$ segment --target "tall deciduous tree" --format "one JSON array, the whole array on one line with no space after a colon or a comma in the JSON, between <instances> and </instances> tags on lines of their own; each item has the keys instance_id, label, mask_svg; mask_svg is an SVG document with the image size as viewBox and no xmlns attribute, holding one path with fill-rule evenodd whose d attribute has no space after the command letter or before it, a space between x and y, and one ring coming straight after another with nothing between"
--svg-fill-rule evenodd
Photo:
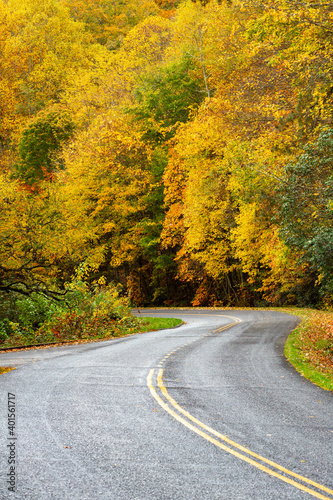
<instances>
[{"instance_id":1,"label":"tall deciduous tree","mask_svg":"<svg viewBox=\"0 0 333 500\"><path fill-rule=\"evenodd\" d=\"M6 175L0 174L0 188L1 192L0 205L0 290L28 295L35 291L56 298L62 295L59 289L60 284L69 279L76 265L87 256L86 251L86 242L93 237L83 219L81 223L81 232L78 239L78 232L71 219L66 212L66 204L55 184L45 183L41 193L34 195L21 188L18 183L9 179Z\"/></svg>"},{"instance_id":2,"label":"tall deciduous tree","mask_svg":"<svg viewBox=\"0 0 333 500\"><path fill-rule=\"evenodd\" d=\"M151 176L147 168L149 151L140 139L138 132L129 127L124 117L110 113L102 118L98 118L92 123L90 128L79 133L74 142L67 147L64 154L64 158L66 169L63 174L63 188L65 192L69 209L72 213L72 217L77 217L77 224L80 224L80 217L85 218L91 226L95 234L95 252L97 261L103 262L105 257L109 267L117 268L123 264L133 262L139 251L138 240L141 236L141 230L139 224L147 209L146 196L150 189ZM81 209L75 212L78 205Z\"/></svg>"}]
</instances>

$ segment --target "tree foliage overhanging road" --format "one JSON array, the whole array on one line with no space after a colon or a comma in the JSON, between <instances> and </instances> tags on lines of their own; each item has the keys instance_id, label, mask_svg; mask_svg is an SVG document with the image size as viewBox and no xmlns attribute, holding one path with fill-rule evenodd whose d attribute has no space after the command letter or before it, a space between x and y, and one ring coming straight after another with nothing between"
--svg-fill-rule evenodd
<instances>
[{"instance_id":1,"label":"tree foliage overhanging road","mask_svg":"<svg viewBox=\"0 0 333 500\"><path fill-rule=\"evenodd\" d=\"M331 305L333 295L332 234L333 131L332 42L333 2L261 1L252 0L185 2L154 0L142 2L59 0L12 0L0 2L1 98L0 157L0 293L61 293L80 263L91 266L94 281L105 275L107 282L121 282L135 304L252 305L262 304Z\"/></svg>"}]
</instances>

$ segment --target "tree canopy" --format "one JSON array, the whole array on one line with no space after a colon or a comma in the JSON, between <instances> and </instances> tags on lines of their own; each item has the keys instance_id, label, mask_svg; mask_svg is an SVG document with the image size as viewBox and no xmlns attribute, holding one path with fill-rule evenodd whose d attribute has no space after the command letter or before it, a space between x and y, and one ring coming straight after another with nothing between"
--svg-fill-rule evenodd
<instances>
[{"instance_id":1,"label":"tree canopy","mask_svg":"<svg viewBox=\"0 0 333 500\"><path fill-rule=\"evenodd\" d=\"M92 266L94 280L103 277L109 282L121 283L134 304L217 305L306 304L330 306L333 298L332 225L333 140L332 33L333 2L232 0L191 1L159 0L132 1L30 0L1 0L0 5L0 147L1 153L0 168L0 290L7 293L63 294L66 282L81 264Z\"/></svg>"}]
</instances>

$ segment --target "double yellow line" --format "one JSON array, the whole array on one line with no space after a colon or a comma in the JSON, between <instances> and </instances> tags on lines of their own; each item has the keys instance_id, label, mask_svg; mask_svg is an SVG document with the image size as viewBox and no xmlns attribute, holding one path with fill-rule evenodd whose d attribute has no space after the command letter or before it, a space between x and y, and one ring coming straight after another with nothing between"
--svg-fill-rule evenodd
<instances>
[{"instance_id":1,"label":"double yellow line","mask_svg":"<svg viewBox=\"0 0 333 500\"><path fill-rule=\"evenodd\" d=\"M156 379L157 387L154 386L153 380L155 373L155 369L151 369L147 377L147 385L152 395L161 407L179 422L189 429L216 446L266 473L292 486L317 498L324 500L331 500L333 499L298 482L300 481L317 489L333 496L333 490L330 489L318 483L293 472L278 464L270 460L265 458L237 443L203 423L181 407L178 404L169 394L163 383L163 369L158 369ZM221 331L232 326L230 324L214 331ZM262 464L268 464L270 468Z\"/></svg>"}]
</instances>

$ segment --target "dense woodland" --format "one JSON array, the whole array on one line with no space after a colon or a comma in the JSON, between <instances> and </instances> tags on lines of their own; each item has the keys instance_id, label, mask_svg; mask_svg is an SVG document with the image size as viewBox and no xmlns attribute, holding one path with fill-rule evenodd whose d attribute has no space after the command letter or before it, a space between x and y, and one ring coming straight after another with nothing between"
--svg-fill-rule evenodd
<instances>
[{"instance_id":1,"label":"dense woodland","mask_svg":"<svg viewBox=\"0 0 333 500\"><path fill-rule=\"evenodd\" d=\"M134 305L254 306L267 305L309 305L330 308L333 300L333 36L333 1L303 0L213 0L209 1L141 0L0 0L0 296L7 305L35 293L61 301L74 275L85 273L86 287L99 283L119 283Z\"/></svg>"}]
</instances>

